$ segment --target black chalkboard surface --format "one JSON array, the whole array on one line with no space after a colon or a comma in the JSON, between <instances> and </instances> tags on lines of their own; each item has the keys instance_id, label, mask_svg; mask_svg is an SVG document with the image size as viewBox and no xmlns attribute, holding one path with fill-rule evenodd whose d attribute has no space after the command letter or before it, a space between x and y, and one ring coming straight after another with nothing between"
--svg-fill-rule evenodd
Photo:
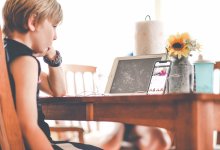
<instances>
[{"instance_id":1,"label":"black chalkboard surface","mask_svg":"<svg viewBox=\"0 0 220 150\"><path fill-rule=\"evenodd\" d=\"M158 54L156 55L150 55L138 56L120 57L116 58L113 64L111 72L109 76L108 82L106 88L105 93L142 93L147 91L151 76L151 75L155 61L162 60L165 56L165 54Z\"/></svg>"}]
</instances>

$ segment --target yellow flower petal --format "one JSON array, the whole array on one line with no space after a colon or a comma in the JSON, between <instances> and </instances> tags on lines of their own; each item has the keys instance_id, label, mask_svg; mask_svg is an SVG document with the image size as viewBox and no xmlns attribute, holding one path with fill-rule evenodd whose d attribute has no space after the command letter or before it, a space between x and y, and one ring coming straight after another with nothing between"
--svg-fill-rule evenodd
<instances>
[{"instance_id":1,"label":"yellow flower petal","mask_svg":"<svg viewBox=\"0 0 220 150\"><path fill-rule=\"evenodd\" d=\"M190 40L190 37L188 33L185 33L181 34L177 33L176 35L171 35L168 39L167 46L168 44L168 46L167 50L169 55L172 56L176 57L180 59L182 56L187 57L188 57L190 51L188 47L187 46L186 40Z\"/></svg>"}]
</instances>

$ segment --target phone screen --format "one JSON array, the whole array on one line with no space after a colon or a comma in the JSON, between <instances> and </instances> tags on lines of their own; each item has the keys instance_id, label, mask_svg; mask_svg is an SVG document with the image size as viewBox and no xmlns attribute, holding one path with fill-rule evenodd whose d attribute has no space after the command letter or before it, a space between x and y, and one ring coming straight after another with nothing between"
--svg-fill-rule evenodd
<instances>
[{"instance_id":1,"label":"phone screen","mask_svg":"<svg viewBox=\"0 0 220 150\"><path fill-rule=\"evenodd\" d=\"M171 63L171 61L157 61L154 66L154 68L152 74L151 79L148 90L148 94L152 95L155 94L163 94L165 91L165 87L167 78L169 75Z\"/></svg>"}]
</instances>

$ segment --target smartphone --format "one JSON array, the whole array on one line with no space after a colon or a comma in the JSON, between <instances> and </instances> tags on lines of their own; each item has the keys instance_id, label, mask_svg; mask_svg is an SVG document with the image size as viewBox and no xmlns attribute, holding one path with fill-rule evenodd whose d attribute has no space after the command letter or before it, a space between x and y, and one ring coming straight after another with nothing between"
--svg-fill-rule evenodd
<instances>
[{"instance_id":1,"label":"smartphone","mask_svg":"<svg viewBox=\"0 0 220 150\"><path fill-rule=\"evenodd\" d=\"M148 88L147 94L151 95L156 94L164 94L166 86L168 76L169 76L171 65L171 61L167 60L165 61L156 61L154 65L152 73L150 82Z\"/></svg>"}]
</instances>

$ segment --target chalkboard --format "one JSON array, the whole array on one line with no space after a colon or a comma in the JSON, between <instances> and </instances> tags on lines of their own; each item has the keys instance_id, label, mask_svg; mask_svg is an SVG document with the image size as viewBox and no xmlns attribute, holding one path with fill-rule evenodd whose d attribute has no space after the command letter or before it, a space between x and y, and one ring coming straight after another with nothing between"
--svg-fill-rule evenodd
<instances>
[{"instance_id":1,"label":"chalkboard","mask_svg":"<svg viewBox=\"0 0 220 150\"><path fill-rule=\"evenodd\" d=\"M146 92L150 81L151 75L155 61L161 60L164 55L150 55L146 56L138 57L133 56L124 58L119 58L115 60L109 79L106 92L110 93L129 93Z\"/></svg>"}]
</instances>

